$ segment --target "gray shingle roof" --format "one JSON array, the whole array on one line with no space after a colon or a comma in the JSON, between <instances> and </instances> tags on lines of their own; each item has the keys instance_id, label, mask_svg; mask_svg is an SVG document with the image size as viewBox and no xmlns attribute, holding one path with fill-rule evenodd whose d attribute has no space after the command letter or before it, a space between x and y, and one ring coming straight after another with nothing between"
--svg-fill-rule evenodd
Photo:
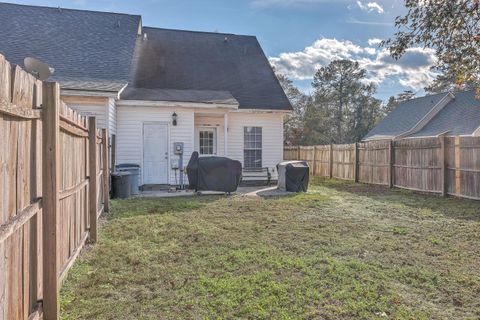
<instances>
[{"instance_id":1,"label":"gray shingle roof","mask_svg":"<svg viewBox=\"0 0 480 320\"><path fill-rule=\"evenodd\" d=\"M0 35L0 53L4 54L9 61L23 66L23 59L28 56L36 57L55 68L55 73L52 79L60 82L62 86L91 90L119 90L130 80L132 63L139 25L141 20L140 16L135 15L44 7L0 3L0 20L2 24Z\"/></svg>"},{"instance_id":2,"label":"gray shingle roof","mask_svg":"<svg viewBox=\"0 0 480 320\"><path fill-rule=\"evenodd\" d=\"M147 35L147 40L142 40L138 47L135 70L134 87L186 90L204 90L229 91L239 103L241 108L291 110L291 105L272 70L267 58L255 37L230 34L199 32L150 28L144 27L144 31Z\"/></svg>"},{"instance_id":3,"label":"gray shingle roof","mask_svg":"<svg viewBox=\"0 0 480 320\"><path fill-rule=\"evenodd\" d=\"M363 138L366 139L376 136L396 136L409 130L423 118L446 94L444 93L417 98L416 98L402 102L391 112L375 127Z\"/></svg>"},{"instance_id":4,"label":"gray shingle roof","mask_svg":"<svg viewBox=\"0 0 480 320\"><path fill-rule=\"evenodd\" d=\"M185 101L236 100L242 108L290 110L291 106L272 70L256 38L252 36L149 28L143 28L149 38L145 40L138 36L141 16L135 15L0 3L0 20L3 26L0 33L0 52L11 62L22 65L25 57L30 56L40 59L56 69L51 79L59 82L63 88L83 90L118 91L128 84L128 90L123 93L123 99L142 99L188 99Z\"/></svg>"},{"instance_id":5,"label":"gray shingle roof","mask_svg":"<svg viewBox=\"0 0 480 320\"><path fill-rule=\"evenodd\" d=\"M475 99L476 95L474 91L454 92L455 97L447 104L419 131L406 137L420 137L435 136L445 133L450 136L457 135L472 135L476 129L480 127L480 100ZM414 127L447 93L442 93L413 99L401 103L389 114L373 129L367 135L364 139L370 139L391 138L406 132Z\"/></svg>"},{"instance_id":6,"label":"gray shingle roof","mask_svg":"<svg viewBox=\"0 0 480 320\"><path fill-rule=\"evenodd\" d=\"M466 92L459 92L455 93L455 98L450 102L420 131L410 136L411 137L434 136L444 133L448 131L448 135L471 135L476 129L480 127L480 100L474 98L476 95L474 91L468 91Z\"/></svg>"}]
</instances>

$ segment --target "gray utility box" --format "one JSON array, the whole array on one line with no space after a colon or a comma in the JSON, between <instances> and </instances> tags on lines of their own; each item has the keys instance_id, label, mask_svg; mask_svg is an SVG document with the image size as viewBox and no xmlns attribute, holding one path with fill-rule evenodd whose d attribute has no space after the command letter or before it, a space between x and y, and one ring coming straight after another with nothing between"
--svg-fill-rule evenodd
<instances>
[{"instance_id":1,"label":"gray utility box","mask_svg":"<svg viewBox=\"0 0 480 320\"><path fill-rule=\"evenodd\" d=\"M139 192L140 172L140 165L136 164L128 163L124 164L122 164L116 165L116 171L119 172L130 172L131 177L130 178L131 195L137 195L141 192Z\"/></svg>"},{"instance_id":2,"label":"gray utility box","mask_svg":"<svg viewBox=\"0 0 480 320\"><path fill-rule=\"evenodd\" d=\"M112 182L112 190L113 198L116 199L125 199L130 197L131 195L131 183L130 185L131 179L130 172L124 171L122 172L114 172L111 174Z\"/></svg>"},{"instance_id":3,"label":"gray utility box","mask_svg":"<svg viewBox=\"0 0 480 320\"><path fill-rule=\"evenodd\" d=\"M307 162L303 161L287 161L279 163L277 166L278 178L278 189L283 191L298 192L307 192L308 188L309 178L309 167Z\"/></svg>"}]
</instances>

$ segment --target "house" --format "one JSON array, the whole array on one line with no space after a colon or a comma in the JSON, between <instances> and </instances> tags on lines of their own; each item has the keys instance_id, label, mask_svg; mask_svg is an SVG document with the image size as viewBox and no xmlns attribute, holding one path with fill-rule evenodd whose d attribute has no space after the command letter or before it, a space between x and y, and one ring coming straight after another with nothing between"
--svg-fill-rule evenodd
<instances>
[{"instance_id":1,"label":"house","mask_svg":"<svg viewBox=\"0 0 480 320\"><path fill-rule=\"evenodd\" d=\"M402 102L365 136L364 140L398 139L403 138L416 138L437 137L441 135L452 136L480 136L480 104L475 91L463 91L465 92L445 93L441 93L413 99Z\"/></svg>"},{"instance_id":2,"label":"house","mask_svg":"<svg viewBox=\"0 0 480 320\"><path fill-rule=\"evenodd\" d=\"M95 116L99 127L108 129L115 142L113 156L117 164L134 163L141 166L141 184L147 185L178 184L178 166L187 163L193 151L197 151L202 155L226 156L241 161L244 169L256 171L266 167L272 174L272 178L276 179L276 164L283 160L283 118L292 108L255 36L202 32L143 27L141 16L124 14L0 3L0 20L3 26L0 35L0 53L13 63L23 65L23 58L30 56L40 59L56 69L51 79L60 82L63 101L83 115ZM183 144L183 155L174 150L177 142Z\"/></svg>"}]
</instances>

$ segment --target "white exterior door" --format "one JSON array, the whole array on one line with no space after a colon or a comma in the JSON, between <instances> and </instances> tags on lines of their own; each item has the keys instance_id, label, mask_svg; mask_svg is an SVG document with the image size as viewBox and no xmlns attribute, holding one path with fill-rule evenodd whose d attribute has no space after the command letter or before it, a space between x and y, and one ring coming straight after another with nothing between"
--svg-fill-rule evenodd
<instances>
[{"instance_id":1,"label":"white exterior door","mask_svg":"<svg viewBox=\"0 0 480 320\"><path fill-rule=\"evenodd\" d=\"M143 184L168 184L168 125L163 123L144 123L143 130L143 148L144 152L143 163Z\"/></svg>"}]
</instances>

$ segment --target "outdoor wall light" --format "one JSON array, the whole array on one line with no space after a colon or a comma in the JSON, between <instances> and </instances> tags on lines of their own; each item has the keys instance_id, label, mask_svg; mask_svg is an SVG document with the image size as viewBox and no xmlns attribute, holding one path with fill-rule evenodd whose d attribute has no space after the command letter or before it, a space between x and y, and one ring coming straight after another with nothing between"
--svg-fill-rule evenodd
<instances>
[{"instance_id":1,"label":"outdoor wall light","mask_svg":"<svg viewBox=\"0 0 480 320\"><path fill-rule=\"evenodd\" d=\"M172 122L173 126L176 126L177 124L177 120L178 116L175 111L172 115Z\"/></svg>"}]
</instances>

